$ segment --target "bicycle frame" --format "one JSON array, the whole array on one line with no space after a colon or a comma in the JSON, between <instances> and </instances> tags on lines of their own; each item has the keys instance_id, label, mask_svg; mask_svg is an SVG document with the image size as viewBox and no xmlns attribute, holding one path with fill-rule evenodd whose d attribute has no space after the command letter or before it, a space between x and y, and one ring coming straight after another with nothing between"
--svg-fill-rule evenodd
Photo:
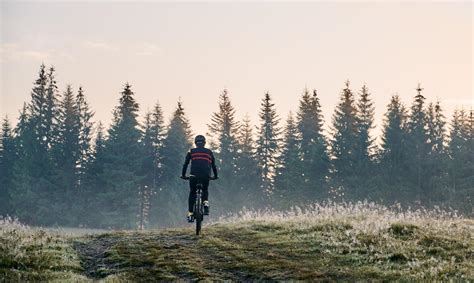
<instances>
[{"instance_id":1,"label":"bicycle frame","mask_svg":"<svg viewBox=\"0 0 474 283\"><path fill-rule=\"evenodd\" d=\"M193 209L193 216L196 221L196 235L199 235L201 230L202 224L202 222L204 218L204 209L202 201L202 193L203 185L201 179L197 178L198 181L196 185L196 197ZM192 178L195 178L195 176L191 176L189 177L182 177L183 179L188 180ZM211 180L215 180L215 178L208 178Z\"/></svg>"}]
</instances>

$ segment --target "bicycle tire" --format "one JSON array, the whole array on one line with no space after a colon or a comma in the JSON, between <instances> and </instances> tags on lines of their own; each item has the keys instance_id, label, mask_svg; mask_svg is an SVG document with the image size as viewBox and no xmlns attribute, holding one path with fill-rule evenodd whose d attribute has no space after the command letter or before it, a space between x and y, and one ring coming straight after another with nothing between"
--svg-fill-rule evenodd
<instances>
[{"instance_id":1,"label":"bicycle tire","mask_svg":"<svg viewBox=\"0 0 474 283\"><path fill-rule=\"evenodd\" d=\"M200 197L196 199L195 211L194 214L196 222L196 235L199 235L201 230L203 217L202 218L201 202L200 195L197 195Z\"/></svg>"}]
</instances>

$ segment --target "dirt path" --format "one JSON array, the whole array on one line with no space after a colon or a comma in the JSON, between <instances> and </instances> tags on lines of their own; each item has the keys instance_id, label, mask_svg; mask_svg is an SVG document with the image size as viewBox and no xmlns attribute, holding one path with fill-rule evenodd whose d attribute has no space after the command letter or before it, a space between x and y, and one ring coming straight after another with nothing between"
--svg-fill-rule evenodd
<instances>
[{"instance_id":1,"label":"dirt path","mask_svg":"<svg viewBox=\"0 0 474 283\"><path fill-rule=\"evenodd\" d=\"M108 234L96 236L90 236L81 241L79 240L73 242L73 247L78 255L83 269L86 276L92 279L102 279L110 275L122 272L129 272L134 269L154 269L159 257L166 259L165 262L171 263L179 261L183 251L198 256L197 245L198 239L193 234L187 235L156 233L141 233L137 232L133 233ZM193 274L189 274L184 270L174 270L170 272L174 277L182 279L194 279Z\"/></svg>"},{"instance_id":2,"label":"dirt path","mask_svg":"<svg viewBox=\"0 0 474 283\"><path fill-rule=\"evenodd\" d=\"M111 274L107 271L113 270L112 266L107 265L106 257L107 253L110 248L120 240L118 238L108 237L100 237L98 238L93 238L87 241L82 242L76 241L73 243L73 247L76 251L79 256L85 275L90 278L99 279L104 278Z\"/></svg>"}]
</instances>

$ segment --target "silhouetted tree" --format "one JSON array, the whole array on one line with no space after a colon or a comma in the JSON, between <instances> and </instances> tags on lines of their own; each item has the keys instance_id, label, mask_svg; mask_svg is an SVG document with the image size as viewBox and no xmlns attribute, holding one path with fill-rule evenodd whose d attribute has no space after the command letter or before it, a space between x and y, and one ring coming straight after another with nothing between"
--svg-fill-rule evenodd
<instances>
[{"instance_id":1,"label":"silhouetted tree","mask_svg":"<svg viewBox=\"0 0 474 283\"><path fill-rule=\"evenodd\" d=\"M259 113L261 124L260 124L257 142L257 158L261 169L262 187L264 194L268 196L272 194L275 171L278 164L278 160L280 153L280 148L281 137L280 139L281 130L278 125L279 119L273 102L269 92L266 92L261 104L261 108Z\"/></svg>"},{"instance_id":2,"label":"silhouetted tree","mask_svg":"<svg viewBox=\"0 0 474 283\"><path fill-rule=\"evenodd\" d=\"M92 121L94 114L91 110L88 103L85 98L84 92L82 87L79 87L79 89L75 99L75 102L79 118L79 137L78 141L79 145L79 155L77 164L77 168L78 180L77 184L79 188L83 187L83 184L86 178L87 168L92 158L93 151L91 142L92 140L92 131L94 124Z\"/></svg>"},{"instance_id":3,"label":"silhouetted tree","mask_svg":"<svg viewBox=\"0 0 474 283\"><path fill-rule=\"evenodd\" d=\"M229 209L232 203L236 203L231 199L229 199L229 193L235 191L235 187L241 181L235 178L236 168L237 133L239 126L235 118L235 110L228 95L228 91L224 89L219 98L219 107L218 111L213 113L211 117L211 123L208 125L209 129L209 135L213 141L212 145L217 162L219 165L219 172L220 180L214 184L212 190L215 201L218 205L218 211L220 210L224 211ZM212 209L216 212L216 206Z\"/></svg>"},{"instance_id":4,"label":"silhouetted tree","mask_svg":"<svg viewBox=\"0 0 474 283\"><path fill-rule=\"evenodd\" d=\"M422 89L419 84L416 90L417 90L417 94L411 108L408 124L407 148L408 166L408 180L412 182L414 186L413 190L415 201L421 201L424 193L428 193L428 190L425 179L427 157L430 151L428 140L427 123L427 119L426 110L424 106L425 98L422 94Z\"/></svg>"},{"instance_id":5,"label":"silhouetted tree","mask_svg":"<svg viewBox=\"0 0 474 283\"><path fill-rule=\"evenodd\" d=\"M142 145L140 142L142 135L137 119L139 107L138 103L134 100L134 94L131 89L131 85L127 83L122 91L120 101L114 112L114 119L112 125L108 131L108 139L106 140L103 155L104 168L102 178L105 182L105 186L98 196L101 201L100 210L100 223L102 227L112 227L135 228L137 214L139 210L139 206L137 194L142 178L139 174L143 155Z\"/></svg>"},{"instance_id":6,"label":"silhouetted tree","mask_svg":"<svg viewBox=\"0 0 474 283\"><path fill-rule=\"evenodd\" d=\"M142 225L144 225L143 221L148 219L148 215L156 210L159 210L158 206L164 206L160 201L165 201L157 197L157 191L163 187L162 173L162 153L163 141L165 137L165 129L162 111L160 104L156 103L152 112L148 112L145 116L145 121L143 130L144 134L142 141L144 149L144 157L142 163L142 168L144 177L140 189L140 212Z\"/></svg>"},{"instance_id":7,"label":"silhouetted tree","mask_svg":"<svg viewBox=\"0 0 474 283\"><path fill-rule=\"evenodd\" d=\"M283 149L279 166L276 171L275 182L275 191L274 198L277 202L279 204L287 208L293 204L301 203L303 201L307 200L308 194L307 188L303 186L303 170L308 168L303 168L304 164L300 157L300 139L297 124L291 111L286 121L286 125L284 130Z\"/></svg>"},{"instance_id":8,"label":"silhouetted tree","mask_svg":"<svg viewBox=\"0 0 474 283\"><path fill-rule=\"evenodd\" d=\"M300 149L301 171L299 175L300 181L295 184L295 186L300 186L305 199L310 200L321 198L325 193L326 186L325 185L327 175L328 177L330 164L327 149L327 142L323 132L323 116L316 90L314 90L311 96L306 88L300 101L299 110L297 114L297 126L298 132L296 142L300 143Z\"/></svg>"},{"instance_id":9,"label":"silhouetted tree","mask_svg":"<svg viewBox=\"0 0 474 283\"><path fill-rule=\"evenodd\" d=\"M192 145L192 135L189 122L185 114L182 102L178 102L178 106L174 112L167 131L166 137L163 142L163 189L157 193L157 197L161 200L156 208L160 210L152 215L156 220L155 223L159 223L162 225L176 225L183 219L187 210L187 203L188 189L189 185L185 182L179 179L180 172L186 155Z\"/></svg>"},{"instance_id":10,"label":"silhouetted tree","mask_svg":"<svg viewBox=\"0 0 474 283\"><path fill-rule=\"evenodd\" d=\"M336 108L333 118L332 128L333 132L333 136L331 142L331 147L336 180L339 183L344 187L349 187L348 189L353 193L356 186L354 178L357 168L356 169L358 158L357 153L359 146L359 141L358 116L354 96L349 85L349 81L346 81L345 86L341 94L340 101Z\"/></svg>"},{"instance_id":11,"label":"silhouetted tree","mask_svg":"<svg viewBox=\"0 0 474 283\"><path fill-rule=\"evenodd\" d=\"M374 127L374 113L375 109L368 90L367 86L364 84L360 92L360 97L357 103L357 121L359 137L358 146L358 156L359 170L362 172L366 172L370 170L371 163L373 156L376 152L375 147L375 139L371 136L370 132Z\"/></svg>"},{"instance_id":12,"label":"silhouetted tree","mask_svg":"<svg viewBox=\"0 0 474 283\"><path fill-rule=\"evenodd\" d=\"M16 148L12 129L8 117L5 117L3 121L0 136L0 204L0 216L4 215L3 216L11 214L11 205L10 194L12 193L13 185L13 170L17 156Z\"/></svg>"},{"instance_id":13,"label":"silhouetted tree","mask_svg":"<svg viewBox=\"0 0 474 283\"><path fill-rule=\"evenodd\" d=\"M229 204L229 209L232 211L238 210L244 206L247 208L257 207L261 198L262 193L260 186L261 181L258 164L256 156L256 146L255 144L252 126L250 119L247 115L243 120L237 136L236 172L234 178L236 181L235 195L231 198L233 202Z\"/></svg>"}]
</instances>

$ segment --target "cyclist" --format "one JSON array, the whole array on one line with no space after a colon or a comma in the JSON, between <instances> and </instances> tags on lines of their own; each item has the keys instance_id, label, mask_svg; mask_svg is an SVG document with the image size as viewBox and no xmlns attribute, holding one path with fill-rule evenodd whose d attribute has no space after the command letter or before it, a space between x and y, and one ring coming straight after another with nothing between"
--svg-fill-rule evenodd
<instances>
[{"instance_id":1,"label":"cyclist","mask_svg":"<svg viewBox=\"0 0 474 283\"><path fill-rule=\"evenodd\" d=\"M210 149L205 148L206 140L203 135L197 135L195 138L195 143L196 147L191 149L187 154L185 160L182 170L181 178L186 178L186 173L189 162L191 162L191 169L190 174L195 176L189 180L190 187L190 191L188 199L188 213L187 218L188 222L193 222L193 208L196 196L196 187L199 181L203 184L202 193L202 200L204 208L204 215L209 215L209 209L208 192L209 180L211 176L211 167L214 175L213 180L218 178L217 170L213 153Z\"/></svg>"}]
</instances>

